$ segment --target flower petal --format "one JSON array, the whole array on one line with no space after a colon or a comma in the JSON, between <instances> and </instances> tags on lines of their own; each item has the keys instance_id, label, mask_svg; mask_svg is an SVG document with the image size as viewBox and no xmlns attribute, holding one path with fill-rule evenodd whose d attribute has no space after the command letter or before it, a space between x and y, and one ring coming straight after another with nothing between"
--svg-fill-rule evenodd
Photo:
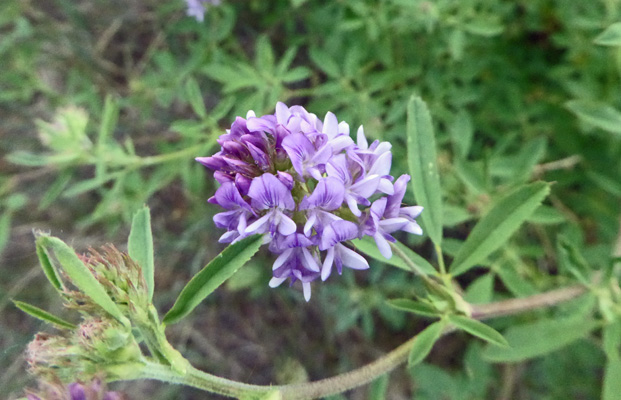
<instances>
[{"instance_id":1,"label":"flower petal","mask_svg":"<svg viewBox=\"0 0 621 400\"><path fill-rule=\"evenodd\" d=\"M358 236L358 226L353 222L345 220L339 220L333 222L323 230L321 239L320 250L325 250L334 246L338 243L344 241L353 239Z\"/></svg>"},{"instance_id":2,"label":"flower petal","mask_svg":"<svg viewBox=\"0 0 621 400\"><path fill-rule=\"evenodd\" d=\"M337 245L337 250L342 261L343 265L353 269L360 270L368 269L369 265L366 259L356 252L350 249L343 245Z\"/></svg>"},{"instance_id":3,"label":"flower petal","mask_svg":"<svg viewBox=\"0 0 621 400\"><path fill-rule=\"evenodd\" d=\"M282 209L293 210L295 207L295 203L290 192L284 184L277 179L273 174L266 173L253 179L248 192L248 195L252 200L253 207L257 209L281 208Z\"/></svg>"}]
</instances>

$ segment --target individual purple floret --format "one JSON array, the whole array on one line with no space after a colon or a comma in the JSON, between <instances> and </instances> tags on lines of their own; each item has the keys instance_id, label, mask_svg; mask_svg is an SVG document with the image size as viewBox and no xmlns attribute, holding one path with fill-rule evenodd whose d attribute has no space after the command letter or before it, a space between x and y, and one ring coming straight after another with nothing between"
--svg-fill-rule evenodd
<instances>
[{"instance_id":1,"label":"individual purple floret","mask_svg":"<svg viewBox=\"0 0 621 400\"><path fill-rule=\"evenodd\" d=\"M253 234L262 234L271 251L277 255L270 287L276 287L286 280L292 282L301 281L306 300L310 300L311 288L310 283L318 278L326 281L335 266L340 275L344 266L354 269L367 269L369 265L365 259L349 247L349 241L366 236L374 238L381 253L389 259L392 255L389 241L396 241L391 234L399 230L420 235L422 230L415 220L422 211L422 206L402 207L401 203L410 177L404 174L396 180L390 175L392 157L390 143L377 140L369 144L360 126L355 143L349 135L348 123L338 121L333 113L328 112L323 121L300 106L287 107L284 103L277 103L275 113L258 117L251 111L243 118L237 117L230 129L218 139L220 151L210 157L197 157L197 161L214 171L214 177L221 185L209 202L219 205L226 210L213 216L216 226L228 230L220 237L220 242L233 242Z\"/></svg>"},{"instance_id":2,"label":"individual purple floret","mask_svg":"<svg viewBox=\"0 0 621 400\"><path fill-rule=\"evenodd\" d=\"M52 383L40 382L40 389L35 392L28 392L26 398L29 400L122 400L124 397L120 393L111 391L106 391L105 386L100 379L94 379L88 386L77 382L71 383L66 386L59 383Z\"/></svg>"}]
</instances>

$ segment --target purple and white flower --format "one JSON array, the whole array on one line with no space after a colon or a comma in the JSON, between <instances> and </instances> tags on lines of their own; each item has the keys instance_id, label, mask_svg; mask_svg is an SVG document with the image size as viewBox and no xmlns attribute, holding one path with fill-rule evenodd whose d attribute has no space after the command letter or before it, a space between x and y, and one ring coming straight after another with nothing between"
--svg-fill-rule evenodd
<instances>
[{"instance_id":1,"label":"purple and white flower","mask_svg":"<svg viewBox=\"0 0 621 400\"><path fill-rule=\"evenodd\" d=\"M392 255L389 242L395 240L392 234L398 230L420 235L422 231L416 220L422 211L422 206L405 207L401 205L410 176L404 174L396 180L390 175L392 159L390 143L376 140L369 145L362 127L358 129L355 143L349 135L349 125L337 119L333 113L327 113L323 121L300 106L287 107L284 103L277 103L275 113L258 117L250 110L245 118L237 117L230 129L217 140L222 149L211 157L197 157L197 161L214 171L214 177L221 185L209 202L220 205L226 210L213 216L216 226L228 230L219 241L232 242L252 234L263 234L270 250L277 255L270 286L275 288L288 279L292 284L300 280L307 302L311 293L311 282L319 278L326 281L335 266L340 275L344 266L356 270L369 268L368 262L351 248L350 240L367 236L374 238L381 253L388 258Z\"/></svg>"}]
</instances>

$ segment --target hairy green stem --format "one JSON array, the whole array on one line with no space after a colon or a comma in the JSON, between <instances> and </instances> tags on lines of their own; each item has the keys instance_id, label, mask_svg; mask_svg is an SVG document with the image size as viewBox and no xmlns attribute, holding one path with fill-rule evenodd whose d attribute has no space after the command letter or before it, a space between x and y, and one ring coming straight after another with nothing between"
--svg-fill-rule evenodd
<instances>
[{"instance_id":1,"label":"hairy green stem","mask_svg":"<svg viewBox=\"0 0 621 400\"><path fill-rule=\"evenodd\" d=\"M152 379L174 384L181 384L218 394L230 397L242 397L250 399L255 398L274 389L270 386L253 385L239 382L215 376L199 370L193 367L189 367L185 373L176 372L169 366L153 362L147 362L140 374L139 378L144 379Z\"/></svg>"},{"instance_id":2,"label":"hairy green stem","mask_svg":"<svg viewBox=\"0 0 621 400\"><path fill-rule=\"evenodd\" d=\"M416 337L414 337L380 358L364 366L346 373L313 382L278 386L266 386L245 384L209 374L190 366L184 374L168 366L157 363L148 362L138 378L153 379L176 384L182 384L227 396L248 399L255 399L271 391L279 391L283 400L302 400L318 398L341 393L368 383L391 371L401 364L406 361L409 351ZM581 285L577 285L523 298L506 300L482 305L472 305L472 319L484 320L496 317L516 314L530 310L556 305L576 298L587 292L587 288ZM443 334L451 332L455 329L449 326Z\"/></svg>"}]
</instances>

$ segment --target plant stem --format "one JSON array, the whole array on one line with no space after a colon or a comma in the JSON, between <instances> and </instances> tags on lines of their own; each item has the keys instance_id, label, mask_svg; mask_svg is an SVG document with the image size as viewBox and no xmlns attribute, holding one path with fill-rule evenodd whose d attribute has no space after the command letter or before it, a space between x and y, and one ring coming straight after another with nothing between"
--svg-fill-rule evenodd
<instances>
[{"instance_id":1,"label":"plant stem","mask_svg":"<svg viewBox=\"0 0 621 400\"><path fill-rule=\"evenodd\" d=\"M439 245L435 244L436 255L437 255L440 272L444 277L446 274L446 268L444 262L442 249Z\"/></svg>"},{"instance_id":2,"label":"plant stem","mask_svg":"<svg viewBox=\"0 0 621 400\"><path fill-rule=\"evenodd\" d=\"M154 379L175 384L182 384L230 397L242 397L246 399L255 399L271 391L279 391L283 400L306 400L338 394L362 385L366 384L391 371L406 360L411 347L416 337L414 337L380 358L364 366L346 373L313 382L278 386L266 386L245 384L209 374L190 366L185 374L175 371L169 366L149 361L138 378L147 379ZM555 305L574 299L586 293L588 289L580 284L569 287L555 290L523 298L506 300L482 305L472 305L472 318L479 320L484 320L496 317L516 314L527 311ZM454 327L447 327L443 335L453 331Z\"/></svg>"},{"instance_id":3,"label":"plant stem","mask_svg":"<svg viewBox=\"0 0 621 400\"><path fill-rule=\"evenodd\" d=\"M169 366L153 362L147 362L144 367L140 375L139 379L152 379L174 384L180 384L230 397L256 398L260 395L275 389L274 387L247 384L219 377L209 374L192 367L188 368L187 372L183 374L175 371Z\"/></svg>"},{"instance_id":4,"label":"plant stem","mask_svg":"<svg viewBox=\"0 0 621 400\"><path fill-rule=\"evenodd\" d=\"M472 309L472 318L481 320L511 315L530 310L551 306L574 299L587 292L587 287L580 285L575 285L566 288L558 289L543 293L534 295L528 297L512 299L486 304L476 305L471 305Z\"/></svg>"}]
</instances>

